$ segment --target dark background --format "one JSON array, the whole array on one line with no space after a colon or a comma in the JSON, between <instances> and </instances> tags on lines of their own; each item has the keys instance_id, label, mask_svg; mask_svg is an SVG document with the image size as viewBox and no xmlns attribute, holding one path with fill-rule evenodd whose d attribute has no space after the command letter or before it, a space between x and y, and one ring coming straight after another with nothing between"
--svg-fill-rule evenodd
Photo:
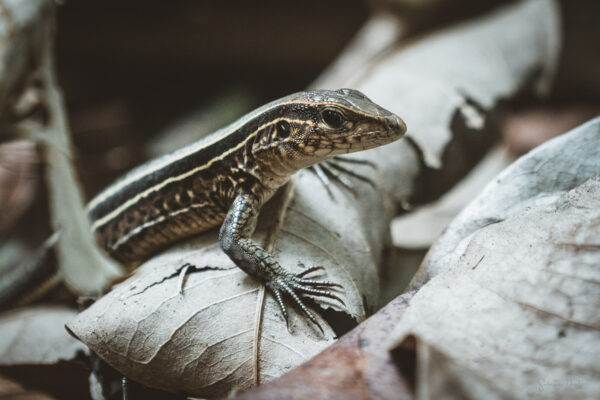
<instances>
[{"instance_id":1,"label":"dark background","mask_svg":"<svg viewBox=\"0 0 600 400\"><path fill-rule=\"evenodd\" d=\"M358 0L308 1L265 0L261 1L153 1L112 0L103 2L71 1L58 9L57 44L57 66L60 83L64 91L76 148L79 171L89 199L114 178L147 158L145 146L150 139L178 119L201 109L224 93L244 93L247 99L245 105L253 108L265 102L305 88L336 56L368 17L369 13L364 3Z\"/></svg>"}]
</instances>

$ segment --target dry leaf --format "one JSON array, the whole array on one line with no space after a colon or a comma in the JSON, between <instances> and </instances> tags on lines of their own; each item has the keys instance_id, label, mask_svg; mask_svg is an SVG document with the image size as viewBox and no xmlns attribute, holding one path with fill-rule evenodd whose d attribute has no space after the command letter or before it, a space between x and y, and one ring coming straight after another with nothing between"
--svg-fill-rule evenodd
<instances>
[{"instance_id":1,"label":"dry leaf","mask_svg":"<svg viewBox=\"0 0 600 400\"><path fill-rule=\"evenodd\" d=\"M491 395L503 397L498 388L517 398L558 398L583 399L600 397L600 319L597 313L600 295L600 160L596 155L600 144L600 118L549 142L517 161L506 170L457 218L431 251L424 269L438 273L419 290L393 336L396 343L410 333L435 346L455 363L477 373L481 378L469 397L477 398L483 384ZM441 393L431 392L427 386L431 379L417 365L418 398L439 398Z\"/></svg>"},{"instance_id":2,"label":"dry leaf","mask_svg":"<svg viewBox=\"0 0 600 400\"><path fill-rule=\"evenodd\" d=\"M367 95L377 99L378 103L390 110L399 113L406 121L410 135L425 149L424 160L428 166L437 168L442 167L443 157L449 143L457 138L452 136L453 120L457 111L465 121L466 126L481 134L482 128L489 123L481 109L490 110L502 98L510 98L523 88L530 76L530 71L537 68L542 71L536 83L539 88L544 88L550 84L559 53L560 30L557 26L558 12L557 5L549 1L527 1L508 7L479 19L453 27L405 46L374 67L357 87ZM473 135L464 146L470 149L484 138ZM469 151L464 151L464 157L474 157Z\"/></svg>"},{"instance_id":3,"label":"dry leaf","mask_svg":"<svg viewBox=\"0 0 600 400\"><path fill-rule=\"evenodd\" d=\"M411 283L411 289L417 289L431 278L458 262L468 242L470 236L478 230L492 223L503 220L516 209L521 209L527 202L531 205L545 201L552 193L561 193L574 187L600 172L598 153L600 146L600 125L596 119L537 148L508 167L492 182L482 192L448 227L440 238L432 247L425 261Z\"/></svg>"},{"instance_id":4,"label":"dry leaf","mask_svg":"<svg viewBox=\"0 0 600 400\"><path fill-rule=\"evenodd\" d=\"M398 297L339 340L309 361L291 371L284 376L240 396L239 400L264 399L309 399L313 398L332 399L412 399L412 394L393 363L385 345L385 340L398 322L407 308L414 293L410 292Z\"/></svg>"},{"instance_id":5,"label":"dry leaf","mask_svg":"<svg viewBox=\"0 0 600 400\"><path fill-rule=\"evenodd\" d=\"M461 400L477 400L484 399L489 400L502 399L507 400L516 398L494 383L482 377L477 371L471 370L460 364L433 345L414 336L410 335L392 352L399 368L405 377L412 380L414 389L417 372L419 383L419 398L441 399L450 400L454 399ZM417 364L418 371L414 371Z\"/></svg>"},{"instance_id":6,"label":"dry leaf","mask_svg":"<svg viewBox=\"0 0 600 400\"><path fill-rule=\"evenodd\" d=\"M406 32L406 28L394 15L387 13L375 13L364 25L334 62L328 66L310 86L312 88L329 88L352 87L349 83L362 75L378 58L382 51L391 46Z\"/></svg>"},{"instance_id":7,"label":"dry leaf","mask_svg":"<svg viewBox=\"0 0 600 400\"><path fill-rule=\"evenodd\" d=\"M70 320L76 315L76 311L64 307L52 306L42 306L11 311L0 315L0 373L17 381L29 389L34 388L61 399L79 399L88 397L88 378L89 371L84 363L84 357L89 351L84 345L70 336L64 328L65 323Z\"/></svg>"},{"instance_id":8,"label":"dry leaf","mask_svg":"<svg viewBox=\"0 0 600 400\"><path fill-rule=\"evenodd\" d=\"M86 351L86 347L68 335L64 328L64 324L71 320L77 314L74 310L63 307L55 307L44 306L17 310L0 315L0 366L24 364L52 364L64 360L71 360L77 357L78 353Z\"/></svg>"},{"instance_id":9,"label":"dry leaf","mask_svg":"<svg viewBox=\"0 0 600 400\"><path fill-rule=\"evenodd\" d=\"M72 161L71 140L62 93L59 89L55 74L51 48L48 43L41 67L42 79L45 86L44 99L50 118L49 125L42 130L35 132L37 139L43 144L48 167L45 170L52 226L55 232L60 232L55 250L59 265L59 273L69 289L78 294L95 295L102 292L108 284L122 273L120 266L106 256L98 247L92 232L88 216L84 205L83 198Z\"/></svg>"},{"instance_id":10,"label":"dry leaf","mask_svg":"<svg viewBox=\"0 0 600 400\"><path fill-rule=\"evenodd\" d=\"M378 286L377 266L380 260L382 245L389 240L388 222L390 210L384 206L382 193L362 181L356 183L357 197L333 186L334 201L314 175L303 172L295 181L294 191L289 187L264 206L254 239L272 249L274 256L290 271L301 271L298 260L309 266L320 265L326 266L326 279L344 284L345 290L338 293L347 306L343 308L334 301L324 300L320 303L325 310L324 336L302 315L292 311L290 317L291 334L274 299L268 294L263 308L264 288L234 265L218 247L216 230L166 252L145 263L134 276L102 298L68 325L73 333L116 369L132 379L151 387L203 396L217 396L243 390L281 375L311 357L332 342L335 334L328 324L339 330L345 330L365 318L368 308L377 304ZM186 263L195 266L184 281L184 293L179 294L180 274ZM366 170L376 178L375 171L365 165Z\"/></svg>"},{"instance_id":11,"label":"dry leaf","mask_svg":"<svg viewBox=\"0 0 600 400\"><path fill-rule=\"evenodd\" d=\"M499 147L489 152L480 163L476 165L470 173L437 201L419 208L412 212L398 217L393 220L391 225L392 237L394 245L405 249L428 249L452 220L481 190L489 182L505 167L510 163L510 158L505 147Z\"/></svg>"},{"instance_id":12,"label":"dry leaf","mask_svg":"<svg viewBox=\"0 0 600 400\"><path fill-rule=\"evenodd\" d=\"M356 155L376 163L382 172L386 191L397 207L406 209L409 201L415 203L428 202L440 196L466 174L491 146L500 134L491 116L500 101L513 98L520 93L529 92L532 84L542 96L552 81L559 57L561 35L558 4L552 1L525 1L510 5L483 17L442 29L430 34L404 41L392 48L360 63L367 47L377 48L379 42L390 42L403 32L404 26L391 23L389 18L379 16L370 20L369 25L345 52L330 71L357 70L354 74L343 73L344 80L340 81L326 71L323 77L316 81L313 87L326 88L343 86L356 88L406 121L411 141L400 141Z\"/></svg>"}]
</instances>

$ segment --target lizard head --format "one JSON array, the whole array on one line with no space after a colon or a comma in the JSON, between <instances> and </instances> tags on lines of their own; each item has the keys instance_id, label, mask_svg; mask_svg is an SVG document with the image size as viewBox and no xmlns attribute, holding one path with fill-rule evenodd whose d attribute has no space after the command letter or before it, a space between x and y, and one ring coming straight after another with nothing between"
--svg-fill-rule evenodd
<instances>
[{"instance_id":1,"label":"lizard head","mask_svg":"<svg viewBox=\"0 0 600 400\"><path fill-rule=\"evenodd\" d=\"M307 91L294 94L265 106L269 108L270 116L267 123L261 125L252 144L252 154L268 161L277 171L291 173L297 170L314 164L337 155L369 149L392 142L402 137L407 129L402 119L374 103L361 92L351 89L341 89L336 91L324 90Z\"/></svg>"}]
</instances>

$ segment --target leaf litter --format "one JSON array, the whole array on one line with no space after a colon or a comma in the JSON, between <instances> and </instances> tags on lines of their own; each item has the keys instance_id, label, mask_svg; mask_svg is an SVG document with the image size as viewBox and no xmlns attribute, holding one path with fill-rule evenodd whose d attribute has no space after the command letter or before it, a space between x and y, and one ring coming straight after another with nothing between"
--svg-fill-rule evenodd
<instances>
[{"instance_id":1,"label":"leaf litter","mask_svg":"<svg viewBox=\"0 0 600 400\"><path fill-rule=\"evenodd\" d=\"M153 388L199 396L222 396L243 391L279 376L308 359L332 343L340 332L337 319L352 327L366 316L363 298L371 305L377 305L378 286L377 265L380 249L372 247L371 242L385 243L388 238L377 238L378 228L361 224L361 219L368 218L381 225L380 234L388 233L386 209L364 211L376 201L381 201L381 193L367 184L356 186L362 201L340 191L333 200L312 174L302 174L264 206L253 239L269 250L286 269L296 273L313 266L324 265L327 273L313 277L343 283L345 290L336 291L346 305L345 309L334 301L322 298L307 299L306 305L316 310L314 314L324 329L324 335L287 300L290 310L289 329L274 298L260 284L234 265L218 246L216 229L173 248L144 263L132 277L116 287L67 325L69 330L114 368L133 380ZM181 272L188 270L184 280ZM183 293L179 290L183 281Z\"/></svg>"}]
</instances>

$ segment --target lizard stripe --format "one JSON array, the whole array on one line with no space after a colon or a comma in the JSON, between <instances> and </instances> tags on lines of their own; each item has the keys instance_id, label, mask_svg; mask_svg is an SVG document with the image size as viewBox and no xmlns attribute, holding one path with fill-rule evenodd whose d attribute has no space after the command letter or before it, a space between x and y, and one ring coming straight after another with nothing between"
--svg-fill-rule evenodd
<instances>
[{"instance_id":1,"label":"lizard stripe","mask_svg":"<svg viewBox=\"0 0 600 400\"><path fill-rule=\"evenodd\" d=\"M129 199L105 215L93 221L92 230L95 231L121 214L127 209L133 206L141 200L147 198L150 194L158 191L169 184L183 180L201 171L210 168L216 162L222 160L232 153L244 147L246 143L257 135L257 133L269 126L275 124L280 121L285 120L291 123L305 123L307 120L301 120L291 119L283 117L279 117L264 124L250 134L242 141L235 146L204 164L193 168L182 174L162 180L161 182L148 188L142 192ZM170 161L169 164L174 163L183 158L183 156ZM152 173L154 170L145 171L145 175ZM100 202L95 202L96 207ZM200 151L203 147L195 151ZM120 186L120 191L124 188ZM144 177L138 177L139 180Z\"/></svg>"},{"instance_id":2,"label":"lizard stripe","mask_svg":"<svg viewBox=\"0 0 600 400\"><path fill-rule=\"evenodd\" d=\"M164 156L145 165L143 169L133 171L120 180L116 182L93 198L88 205L88 210L93 209L108 198L121 190L126 186L141 179L145 176L159 170L195 153L197 153L218 142L224 139L232 136L235 132L239 131L246 125L269 112L290 104L297 105L311 105L314 103L286 100L292 95L281 100L270 103L248 114L237 121L224 128L217 131L203 139L200 140L173 153L168 156Z\"/></svg>"}]
</instances>

